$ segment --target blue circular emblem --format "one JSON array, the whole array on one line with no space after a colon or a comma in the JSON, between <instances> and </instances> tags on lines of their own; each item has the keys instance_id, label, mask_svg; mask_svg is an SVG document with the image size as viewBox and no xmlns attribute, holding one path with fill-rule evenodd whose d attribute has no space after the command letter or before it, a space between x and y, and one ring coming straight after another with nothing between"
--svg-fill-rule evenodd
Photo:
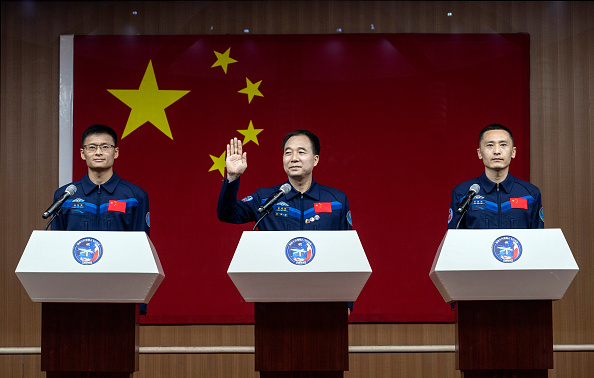
<instances>
[{"instance_id":1,"label":"blue circular emblem","mask_svg":"<svg viewBox=\"0 0 594 378\"><path fill-rule=\"evenodd\" d=\"M311 240L302 237L298 237L291 240L287 243L286 248L286 256L288 260L292 263L296 265L303 265L307 264L312 261L315 256L315 246Z\"/></svg>"},{"instance_id":2,"label":"blue circular emblem","mask_svg":"<svg viewBox=\"0 0 594 378\"><path fill-rule=\"evenodd\" d=\"M492 252L496 259L502 262L507 263L511 263L517 261L521 257L522 251L522 246L519 240L512 236L501 236L495 240L492 246Z\"/></svg>"},{"instance_id":3,"label":"blue circular emblem","mask_svg":"<svg viewBox=\"0 0 594 378\"><path fill-rule=\"evenodd\" d=\"M78 240L75 244L73 248L73 255L75 260L79 263L83 265L90 265L94 264L100 260L103 253L103 249L101 243L96 239L89 237Z\"/></svg>"}]
</instances>

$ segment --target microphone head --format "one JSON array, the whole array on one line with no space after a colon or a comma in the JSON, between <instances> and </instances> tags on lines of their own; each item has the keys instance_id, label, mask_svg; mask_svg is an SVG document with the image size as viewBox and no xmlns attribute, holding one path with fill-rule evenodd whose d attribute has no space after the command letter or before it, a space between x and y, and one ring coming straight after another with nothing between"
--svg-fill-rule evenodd
<instances>
[{"instance_id":1,"label":"microphone head","mask_svg":"<svg viewBox=\"0 0 594 378\"><path fill-rule=\"evenodd\" d=\"M285 195L289 193L291 190L291 185L287 183L285 183L280 187L280 191L282 191Z\"/></svg>"},{"instance_id":2,"label":"microphone head","mask_svg":"<svg viewBox=\"0 0 594 378\"><path fill-rule=\"evenodd\" d=\"M65 190L69 195L70 196L74 195L77 190L76 186L74 184L70 184Z\"/></svg>"},{"instance_id":3,"label":"microphone head","mask_svg":"<svg viewBox=\"0 0 594 378\"><path fill-rule=\"evenodd\" d=\"M479 185L475 183L476 184L474 184L469 188L469 192L470 191L474 192L475 196L480 191L480 187Z\"/></svg>"}]
</instances>

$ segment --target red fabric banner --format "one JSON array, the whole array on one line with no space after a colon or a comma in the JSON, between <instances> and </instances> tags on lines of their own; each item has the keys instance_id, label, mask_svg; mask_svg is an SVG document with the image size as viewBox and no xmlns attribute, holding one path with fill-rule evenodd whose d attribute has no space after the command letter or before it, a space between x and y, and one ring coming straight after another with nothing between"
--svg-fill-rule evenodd
<instances>
[{"instance_id":1,"label":"red fabric banner","mask_svg":"<svg viewBox=\"0 0 594 378\"><path fill-rule=\"evenodd\" d=\"M479 130L489 123L500 123L512 128L518 153L511 166L512 175L529 180L529 35L523 34L341 34L329 35L94 36L74 36L74 152L76 157L83 129L95 122L110 125L121 136L115 170L121 177L142 187L150 194L151 236L167 276L150 303L144 323L252 323L254 305L243 300L226 273L242 231L254 226L223 224L216 218L216 204L223 177L226 145L233 136L243 140L249 166L241 179L239 198L249 195L259 187L280 184L287 179L282 167L282 140L285 134L296 129L310 129L321 138L320 160L314 171L315 181L347 192L353 221L374 272L356 302L350 322L453 322L453 313L427 277L437 249L446 230L451 189L460 182L480 175L485 169L476 154ZM86 165L75 161L73 171L76 180L86 172Z\"/></svg>"}]
</instances>

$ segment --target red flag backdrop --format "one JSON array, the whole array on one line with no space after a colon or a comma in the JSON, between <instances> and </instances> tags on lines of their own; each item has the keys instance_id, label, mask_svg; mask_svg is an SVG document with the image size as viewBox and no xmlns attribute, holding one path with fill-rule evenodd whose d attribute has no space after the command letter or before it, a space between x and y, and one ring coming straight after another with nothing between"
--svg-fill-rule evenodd
<instances>
[{"instance_id":1,"label":"red flag backdrop","mask_svg":"<svg viewBox=\"0 0 594 378\"><path fill-rule=\"evenodd\" d=\"M82 131L93 122L111 125L119 134L120 155L114 166L120 176L141 186L150 194L152 237L167 276L149 305L144 323L241 323L253 321L253 304L244 302L226 273L241 233L253 226L221 224L216 217L216 203L221 184L226 143L235 136L243 140L249 167L242 178L240 196L248 195L260 187L284 183L281 142L285 134L296 129L310 129L319 135L322 143L320 162L314 171L314 180L347 192L354 223L374 272L359 297L351 322L453 322L453 314L427 276L446 227L451 189L461 181L480 175L484 168L476 153L478 131L489 123L502 123L513 129L518 153L510 171L519 178L529 180L529 36L525 34L341 34L331 35L135 36L75 36L74 41L74 179L78 179L87 169L77 158Z\"/></svg>"}]
</instances>

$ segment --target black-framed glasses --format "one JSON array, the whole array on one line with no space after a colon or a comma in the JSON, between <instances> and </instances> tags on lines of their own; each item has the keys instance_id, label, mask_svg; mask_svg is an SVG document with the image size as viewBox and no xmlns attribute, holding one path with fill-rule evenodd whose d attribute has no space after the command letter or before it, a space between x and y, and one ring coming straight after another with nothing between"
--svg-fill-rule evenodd
<instances>
[{"instance_id":1,"label":"black-framed glasses","mask_svg":"<svg viewBox=\"0 0 594 378\"><path fill-rule=\"evenodd\" d=\"M110 152L116 147L113 145L107 144L97 145L91 144L89 145L85 145L84 144L83 149L91 153L93 153L97 151L97 149L99 149L104 152Z\"/></svg>"}]
</instances>

